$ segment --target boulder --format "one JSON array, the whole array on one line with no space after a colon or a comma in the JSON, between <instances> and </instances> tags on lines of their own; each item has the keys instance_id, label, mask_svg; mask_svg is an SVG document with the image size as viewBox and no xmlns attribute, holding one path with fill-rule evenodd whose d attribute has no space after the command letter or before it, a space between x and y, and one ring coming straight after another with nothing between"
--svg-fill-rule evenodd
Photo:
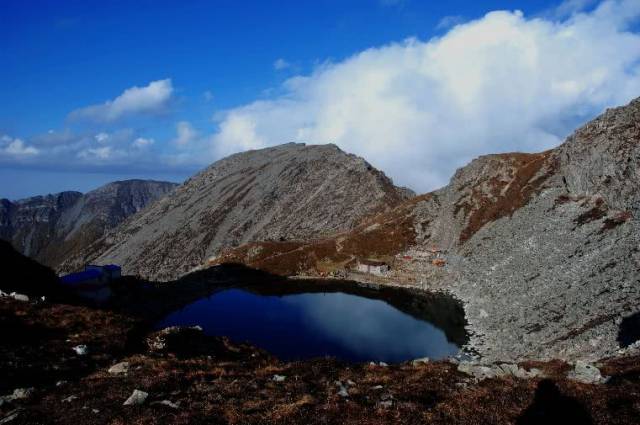
<instances>
[{"instance_id":1,"label":"boulder","mask_svg":"<svg viewBox=\"0 0 640 425\"><path fill-rule=\"evenodd\" d=\"M275 374L274 374L272 378L273 381L276 382L284 382L286 380L286 376Z\"/></svg>"},{"instance_id":2,"label":"boulder","mask_svg":"<svg viewBox=\"0 0 640 425\"><path fill-rule=\"evenodd\" d=\"M108 369L108 373L115 375L120 375L125 374L128 372L129 366L129 362L121 362L112 366Z\"/></svg>"},{"instance_id":3,"label":"boulder","mask_svg":"<svg viewBox=\"0 0 640 425\"><path fill-rule=\"evenodd\" d=\"M149 394L145 392L140 390L135 389L131 395L123 404L124 405L139 405L143 404L146 400Z\"/></svg>"},{"instance_id":4,"label":"boulder","mask_svg":"<svg viewBox=\"0 0 640 425\"><path fill-rule=\"evenodd\" d=\"M27 295L21 294L14 292L13 291L10 295L12 298L18 301L27 302L29 301L29 297Z\"/></svg>"},{"instance_id":5,"label":"boulder","mask_svg":"<svg viewBox=\"0 0 640 425\"><path fill-rule=\"evenodd\" d=\"M82 344L80 345L75 346L71 349L78 355L83 356L88 354L88 349L87 345Z\"/></svg>"},{"instance_id":6,"label":"boulder","mask_svg":"<svg viewBox=\"0 0 640 425\"><path fill-rule=\"evenodd\" d=\"M417 366L421 364L428 364L430 360L428 357L421 357L423 358L418 358L413 360L412 363L413 366Z\"/></svg>"},{"instance_id":7,"label":"boulder","mask_svg":"<svg viewBox=\"0 0 640 425\"><path fill-rule=\"evenodd\" d=\"M336 381L335 383L338 388L338 392L337 394L341 397L345 398L349 397L349 393L347 389L342 383L341 381Z\"/></svg>"},{"instance_id":8,"label":"boulder","mask_svg":"<svg viewBox=\"0 0 640 425\"><path fill-rule=\"evenodd\" d=\"M606 382L608 378L602 376L600 370L595 366L579 360L575 362L574 369L566 376L570 379L580 382L590 384L601 384Z\"/></svg>"}]
</instances>

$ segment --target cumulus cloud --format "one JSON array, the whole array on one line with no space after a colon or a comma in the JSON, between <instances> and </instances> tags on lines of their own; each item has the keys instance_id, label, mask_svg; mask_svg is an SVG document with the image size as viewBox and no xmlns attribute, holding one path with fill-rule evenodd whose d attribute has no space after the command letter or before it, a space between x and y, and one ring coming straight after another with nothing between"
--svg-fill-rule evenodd
<instances>
[{"instance_id":1,"label":"cumulus cloud","mask_svg":"<svg viewBox=\"0 0 640 425\"><path fill-rule=\"evenodd\" d=\"M279 97L258 101L226 111L219 118L219 130L210 138L214 156L219 157L235 152L293 141L316 143L335 143L346 150L363 156L392 176L397 182L419 190L429 190L446 183L454 170L480 154L509 151L540 151L556 145L576 126L610 106L623 104L640 94L640 36L632 29L640 14L640 3L636 0L604 1L588 13L578 11L563 19L544 17L526 18L520 11L496 11L476 20L458 25L442 36L426 41L412 39L366 50L338 63L325 64L310 75L292 78L284 84Z\"/></svg>"},{"instance_id":2,"label":"cumulus cloud","mask_svg":"<svg viewBox=\"0 0 640 425\"><path fill-rule=\"evenodd\" d=\"M274 62L273 66L275 70L282 70L287 68L290 67L290 63L283 59L284 58L279 58Z\"/></svg>"},{"instance_id":3,"label":"cumulus cloud","mask_svg":"<svg viewBox=\"0 0 640 425\"><path fill-rule=\"evenodd\" d=\"M109 100L101 104L93 105L76 110L70 114L70 118L77 120L87 120L99 122L111 122L127 116L141 114L156 113L165 109L171 99L173 92L173 88L171 79L165 79L163 80L154 81L143 87L139 87L135 86L127 89L113 100Z\"/></svg>"},{"instance_id":4,"label":"cumulus cloud","mask_svg":"<svg viewBox=\"0 0 640 425\"><path fill-rule=\"evenodd\" d=\"M193 127L189 122L185 121L179 121L176 126L176 131L177 135L173 142L179 146L186 146L195 139L198 135L197 131Z\"/></svg>"},{"instance_id":5,"label":"cumulus cloud","mask_svg":"<svg viewBox=\"0 0 640 425\"><path fill-rule=\"evenodd\" d=\"M17 158L21 158L34 156L39 154L39 149L33 146L27 144L21 139L17 138L13 138L4 134L0 139L0 152L6 156Z\"/></svg>"},{"instance_id":6,"label":"cumulus cloud","mask_svg":"<svg viewBox=\"0 0 640 425\"><path fill-rule=\"evenodd\" d=\"M155 140L152 138L147 138L139 137L133 141L132 146L135 148L140 149L144 149L154 144Z\"/></svg>"}]
</instances>

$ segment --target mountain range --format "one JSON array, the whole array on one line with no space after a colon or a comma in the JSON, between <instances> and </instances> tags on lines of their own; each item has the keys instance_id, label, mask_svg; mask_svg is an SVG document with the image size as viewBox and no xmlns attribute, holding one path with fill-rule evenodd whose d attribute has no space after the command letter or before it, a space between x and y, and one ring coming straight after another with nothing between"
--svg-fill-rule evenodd
<instances>
[{"instance_id":1,"label":"mountain range","mask_svg":"<svg viewBox=\"0 0 640 425\"><path fill-rule=\"evenodd\" d=\"M344 152L334 145L291 144L236 154L217 162L191 178L169 195L107 234L78 256L67 261L64 266L70 270L90 261L121 264L125 272L156 280L173 280L189 272L226 249L257 241L312 240L354 228L363 219L371 214L386 211L414 195L410 190L394 186L390 179L361 158Z\"/></svg>"},{"instance_id":2,"label":"mountain range","mask_svg":"<svg viewBox=\"0 0 640 425\"><path fill-rule=\"evenodd\" d=\"M289 144L236 154L216 162L181 185L153 182L118 182L85 195L69 192L15 202L2 201L1 237L10 240L18 250L62 271L76 270L89 262L121 264L125 273L156 281L172 281L194 271L225 263L238 263L281 276L330 276L373 283L448 292L463 302L471 339L469 347L488 360L531 358L597 359L614 355L626 346L619 324L636 314L640 298L640 98L625 106L610 109L574 132L562 145L541 153L502 153L479 157L457 171L445 187L420 196L398 186L363 159L344 152L334 145ZM373 261L387 264L391 269L381 276L359 272L357 265Z\"/></svg>"},{"instance_id":3,"label":"mountain range","mask_svg":"<svg viewBox=\"0 0 640 425\"><path fill-rule=\"evenodd\" d=\"M108 230L114 228L126 218L136 213L173 190L178 185L174 183L145 180L127 180L110 183L85 194L72 191L33 197L15 201L0 199L0 238L12 243L16 250L50 267L57 268L63 260L85 249Z\"/></svg>"}]
</instances>

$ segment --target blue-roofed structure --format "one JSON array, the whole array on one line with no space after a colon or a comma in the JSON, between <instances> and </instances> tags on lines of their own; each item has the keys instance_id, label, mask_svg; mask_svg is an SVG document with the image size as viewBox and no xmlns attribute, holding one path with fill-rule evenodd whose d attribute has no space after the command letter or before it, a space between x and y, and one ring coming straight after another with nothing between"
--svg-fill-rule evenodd
<instances>
[{"instance_id":1,"label":"blue-roofed structure","mask_svg":"<svg viewBox=\"0 0 640 425\"><path fill-rule=\"evenodd\" d=\"M103 275L101 271L97 270L85 270L85 271L74 273L69 274L61 277L61 282L64 284L99 284L103 283Z\"/></svg>"}]
</instances>

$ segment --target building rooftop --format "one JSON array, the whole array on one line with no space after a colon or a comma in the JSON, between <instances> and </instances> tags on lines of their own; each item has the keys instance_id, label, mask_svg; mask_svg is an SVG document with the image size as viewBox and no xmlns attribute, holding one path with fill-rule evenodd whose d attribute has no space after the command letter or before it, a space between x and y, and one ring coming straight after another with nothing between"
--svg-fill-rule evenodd
<instances>
[{"instance_id":1,"label":"building rooftop","mask_svg":"<svg viewBox=\"0 0 640 425\"><path fill-rule=\"evenodd\" d=\"M97 270L89 270L80 272L73 273L60 277L62 283L72 284L75 283L80 283L85 281L94 279L99 278L102 276L101 272Z\"/></svg>"}]
</instances>

